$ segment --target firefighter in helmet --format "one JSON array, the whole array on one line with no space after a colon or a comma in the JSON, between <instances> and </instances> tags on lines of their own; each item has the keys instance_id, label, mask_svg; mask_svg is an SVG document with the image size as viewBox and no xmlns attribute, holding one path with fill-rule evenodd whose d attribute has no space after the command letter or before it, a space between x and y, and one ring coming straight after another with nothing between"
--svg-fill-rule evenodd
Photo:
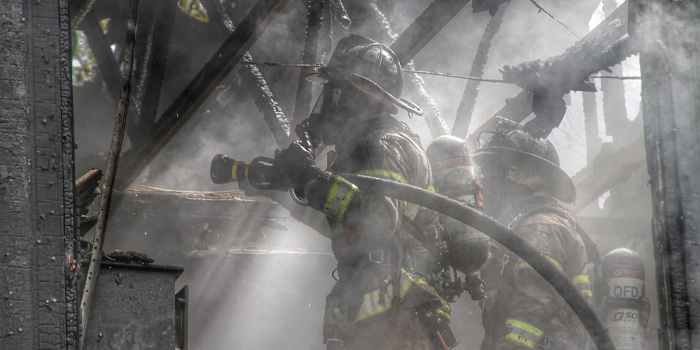
<instances>
[{"instance_id":1,"label":"firefighter in helmet","mask_svg":"<svg viewBox=\"0 0 700 350\"><path fill-rule=\"evenodd\" d=\"M592 302L592 295L589 273L591 266L588 253L593 253L594 248L585 234L566 211L558 205L558 201L569 203L575 201L575 188L571 179L559 166L559 158L553 145L547 139L537 139L519 128L518 124L500 117L497 130L479 135L479 149L471 155L481 170L484 193L484 212L509 227L548 258L558 269L568 276L583 296ZM490 258L482 269L488 297L483 308L483 323L486 334L481 350L525 349L585 349L586 331L571 309L555 291L532 267L497 244L493 244Z\"/></svg>"},{"instance_id":2,"label":"firefighter in helmet","mask_svg":"<svg viewBox=\"0 0 700 350\"><path fill-rule=\"evenodd\" d=\"M335 146L336 155L326 172L315 166L314 152L303 142L296 142L275 156L274 166L278 174L286 180L300 199L308 201L310 207L325 214L331 227L332 250L337 259L336 284L327 297L323 336L328 349L450 349L456 342L449 328L449 307L426 281L433 267L429 246L436 235L438 214L412 204L362 191L339 174L348 173L379 177L428 189L433 187L428 161L418 138L407 126L393 117L400 108L414 114L422 114L421 109L410 101L400 98L403 82L401 65L393 52L386 46L359 35L351 35L340 40L327 66L308 78L324 82L322 92L310 116L302 124L309 134L312 146L322 143Z\"/></svg>"},{"instance_id":3,"label":"firefighter in helmet","mask_svg":"<svg viewBox=\"0 0 700 350\"><path fill-rule=\"evenodd\" d=\"M483 207L482 187L476 177L466 141L458 137L450 135L444 135L437 138L427 147L426 152L430 162L437 192L450 198L461 202L470 207L481 211ZM470 293L473 300L480 300L484 299L483 290L483 283L478 274L479 268L486 262L489 251L489 244L486 236L477 230L453 218L440 214L441 237L446 243L446 265L466 274L464 288Z\"/></svg>"}]
</instances>

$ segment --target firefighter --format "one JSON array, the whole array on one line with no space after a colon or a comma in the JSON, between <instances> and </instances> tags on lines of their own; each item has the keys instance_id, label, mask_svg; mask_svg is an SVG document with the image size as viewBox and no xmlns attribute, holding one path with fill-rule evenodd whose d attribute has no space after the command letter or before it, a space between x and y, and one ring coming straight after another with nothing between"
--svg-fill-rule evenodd
<instances>
[{"instance_id":1,"label":"firefighter","mask_svg":"<svg viewBox=\"0 0 700 350\"><path fill-rule=\"evenodd\" d=\"M359 35L351 35L340 40L327 66L308 78L324 82L322 92L310 116L303 124L311 136L312 142L297 141L275 156L274 167L276 171L293 190L293 194L312 208L325 213L331 228L332 249L337 260L337 269L333 272L337 282L327 297L323 336L328 349L449 349L457 343L449 327L449 307L426 281L434 268L429 249L436 236L438 214L412 204L362 191L339 174L348 173L375 176L428 189L433 187L428 161L418 138L407 126L392 116L401 108L412 114L423 114L418 106L400 97L403 83L402 70L398 59L388 47ZM335 157L327 172L317 168L311 145L320 142L335 146Z\"/></svg>"},{"instance_id":2,"label":"firefighter","mask_svg":"<svg viewBox=\"0 0 700 350\"><path fill-rule=\"evenodd\" d=\"M552 144L546 139L537 139L519 128L518 124L500 117L496 132L483 132L479 137L479 149L471 155L481 171L484 194L484 211L511 229L543 254L561 271L568 276L583 296L592 302L592 293L589 272L591 268L587 247L592 252L595 248L585 234L566 211L558 205L557 200L566 203L575 201L575 188L571 179L559 166L558 154ZM486 285L488 298L484 304L482 318L486 333L481 350L528 349L574 350L586 348L586 331L571 309L547 282L529 265L511 253L507 253L498 244L493 244L489 260L481 270Z\"/></svg>"},{"instance_id":3,"label":"firefighter","mask_svg":"<svg viewBox=\"0 0 700 350\"><path fill-rule=\"evenodd\" d=\"M470 207L481 211L483 207L482 187L475 175L466 140L450 135L444 135L437 138L427 147L426 151L431 167L437 192L450 198L461 202ZM483 290L483 283L478 274L479 269L488 258L489 246L487 238L484 234L465 224L451 217L441 214L439 220L441 228L441 235L446 243L446 264L465 274L465 289L470 293L473 300L480 300L484 299ZM444 285L444 281L440 285Z\"/></svg>"}]
</instances>

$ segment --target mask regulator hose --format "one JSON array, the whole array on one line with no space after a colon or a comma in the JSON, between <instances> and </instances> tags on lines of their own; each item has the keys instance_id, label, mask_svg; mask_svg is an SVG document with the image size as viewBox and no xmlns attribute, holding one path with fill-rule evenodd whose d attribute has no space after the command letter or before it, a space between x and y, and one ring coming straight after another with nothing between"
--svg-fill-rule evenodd
<instances>
[{"instance_id":1,"label":"mask regulator hose","mask_svg":"<svg viewBox=\"0 0 700 350\"><path fill-rule=\"evenodd\" d=\"M540 274L564 299L584 325L599 350L616 350L611 338L597 314L567 277L539 252L528 243L512 231L491 218L474 209L441 195L413 186L378 178L352 174L339 174L356 185L362 190L413 203L446 215L462 222L480 231L489 236L520 257Z\"/></svg>"}]
</instances>

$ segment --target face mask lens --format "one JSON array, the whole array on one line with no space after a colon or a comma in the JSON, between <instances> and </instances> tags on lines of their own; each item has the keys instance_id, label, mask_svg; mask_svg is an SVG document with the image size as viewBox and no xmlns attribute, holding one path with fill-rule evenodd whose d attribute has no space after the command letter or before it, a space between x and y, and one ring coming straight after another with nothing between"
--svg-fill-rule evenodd
<instances>
[{"instance_id":1,"label":"face mask lens","mask_svg":"<svg viewBox=\"0 0 700 350\"><path fill-rule=\"evenodd\" d=\"M481 148L491 144L495 136L495 133L490 131L485 131L480 133L477 139L477 144L478 148Z\"/></svg>"},{"instance_id":2,"label":"face mask lens","mask_svg":"<svg viewBox=\"0 0 700 350\"><path fill-rule=\"evenodd\" d=\"M321 112L324 100L324 91L322 90L318 97L314 106L311 112L311 114L320 114Z\"/></svg>"}]
</instances>

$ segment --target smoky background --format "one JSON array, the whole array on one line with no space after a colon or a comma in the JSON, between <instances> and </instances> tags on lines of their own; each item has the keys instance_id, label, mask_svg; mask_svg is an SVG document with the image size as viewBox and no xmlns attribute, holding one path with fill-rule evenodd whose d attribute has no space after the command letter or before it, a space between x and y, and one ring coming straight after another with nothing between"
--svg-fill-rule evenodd
<instances>
[{"instance_id":1,"label":"smoky background","mask_svg":"<svg viewBox=\"0 0 700 350\"><path fill-rule=\"evenodd\" d=\"M111 211L105 250L132 250L147 254L159 264L183 266L185 270L176 287L190 285L189 345L191 349L325 349L321 342L325 297L334 283L331 274L335 266L328 239L290 218L288 212L268 198L237 195L223 199L194 192L239 190L237 184L214 185L209 178L209 161L220 152L247 162L258 156L272 157L277 146L269 128L238 74L240 67L234 70L134 183L139 185L171 191L167 193L132 190ZM567 112L561 125L548 136L558 150L562 168L575 179L606 172L604 156L629 146L643 136L640 106L641 83L637 80L615 81L608 95L609 82L596 79L597 140L586 134L583 93L573 92L567 96ZM655 349L658 320L651 225L651 202L646 166L641 166L588 206L575 209L577 219L597 242L602 256L616 247L628 247L644 255L646 266L646 293L652 303L652 319L647 330L647 349ZM500 29L493 39L484 78L500 78L499 67L559 55L579 39L527 0L511 0ZM203 22L178 10L174 21L161 96L157 108L159 117L226 37L218 32L215 23ZM91 168L105 168L116 108L98 71L97 76L74 89L75 128L78 147L76 151L76 176ZM416 68L468 75L482 34L491 16L487 12L473 13L469 4L414 58ZM301 63L306 21L306 1L290 1L282 13L249 51L256 62ZM568 1L542 0L537 3L583 36L622 1ZM461 344L456 349L478 349L483 335L478 304L464 294L453 306L452 325ZM426 91L433 99L448 127L452 127L467 80L422 75ZM280 107L291 122L300 68L259 67ZM510 84L481 83L470 128L470 133L502 107L506 99L514 97L522 89ZM426 0L399 1L379 0L374 2L387 18L393 32L400 33L431 3ZM354 31L381 40L387 33L368 34L374 29L370 17L352 18L353 24L348 31L334 22L332 30L332 43ZM433 138L424 118L401 112L395 117L407 123L427 147ZM639 76L639 56L633 56L612 70L614 75ZM233 4L231 21L236 25L255 2L250 0L223 3ZM407 80L403 95L428 110L422 99ZM326 62L333 45L320 45L319 62ZM132 131L125 139L125 153L133 138L148 137ZM116 14L126 10L123 4L109 10ZM133 95L129 118L135 113ZM138 128L138 124L129 124L126 130ZM324 165L324 155L319 156L319 165ZM315 86L313 101L320 90Z\"/></svg>"}]
</instances>

